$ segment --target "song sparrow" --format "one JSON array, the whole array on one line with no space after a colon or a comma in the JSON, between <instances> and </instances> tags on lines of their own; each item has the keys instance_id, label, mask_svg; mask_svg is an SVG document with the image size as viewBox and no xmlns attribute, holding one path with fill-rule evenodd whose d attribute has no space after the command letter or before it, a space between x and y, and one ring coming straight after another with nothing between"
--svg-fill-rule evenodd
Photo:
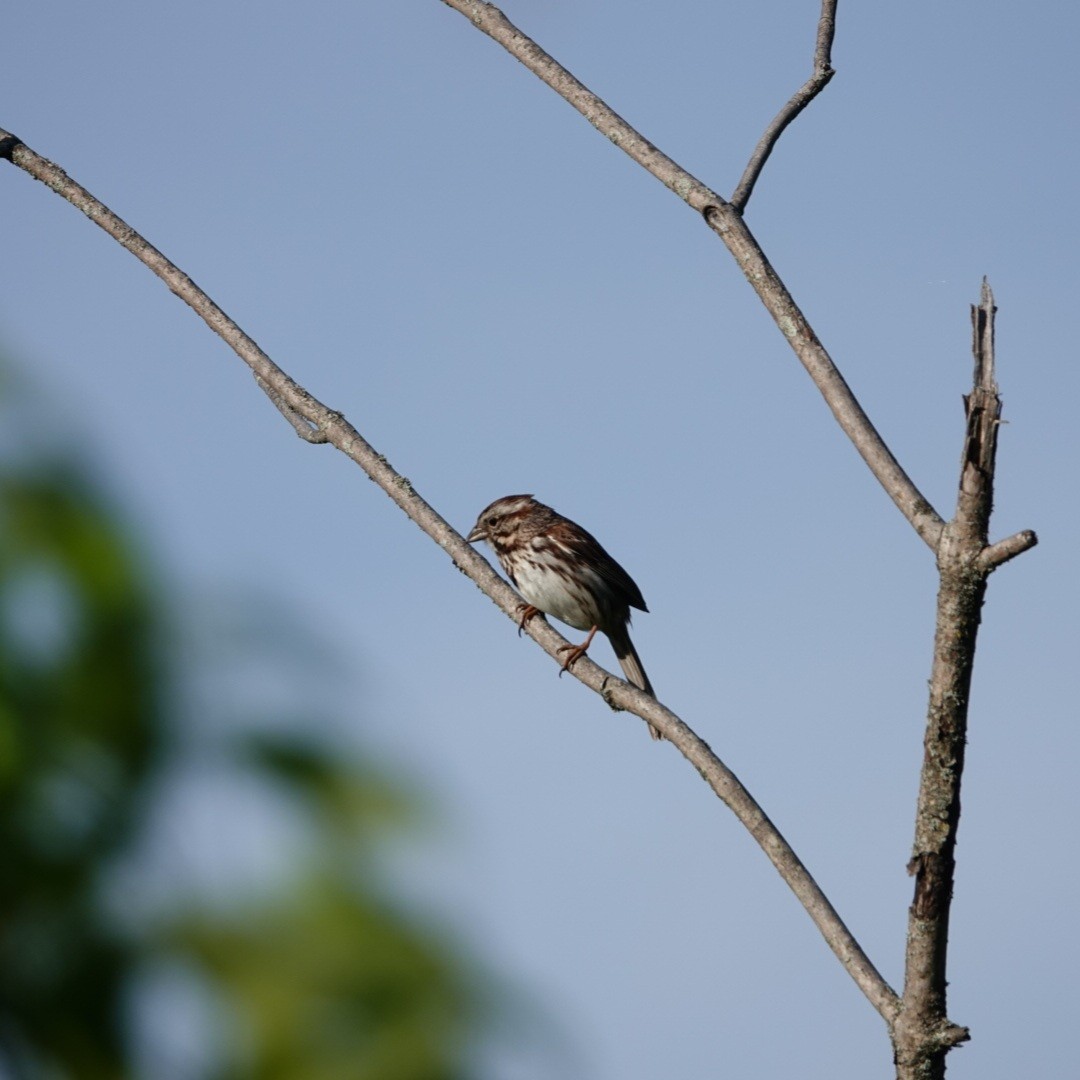
<instances>
[{"instance_id":1,"label":"song sparrow","mask_svg":"<svg viewBox=\"0 0 1080 1080\"><path fill-rule=\"evenodd\" d=\"M563 647L568 654L561 670L566 670L588 649L598 629L608 636L627 680L650 695L654 693L629 636L630 608L648 611L640 590L627 573L587 531L529 495L513 495L496 500L482 512L467 538L470 543L485 540L495 552L503 568L526 602L520 625L541 611L589 634L581 645ZM653 738L663 737L650 725Z\"/></svg>"}]
</instances>

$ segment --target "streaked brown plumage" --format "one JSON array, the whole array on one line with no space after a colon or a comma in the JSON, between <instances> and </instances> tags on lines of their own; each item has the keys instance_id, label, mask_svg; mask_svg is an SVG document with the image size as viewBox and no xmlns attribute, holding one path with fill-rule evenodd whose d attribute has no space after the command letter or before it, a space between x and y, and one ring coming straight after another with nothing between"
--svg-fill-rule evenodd
<instances>
[{"instance_id":1,"label":"streaked brown plumage","mask_svg":"<svg viewBox=\"0 0 1080 1080\"><path fill-rule=\"evenodd\" d=\"M647 693L655 696L629 635L630 608L648 611L638 586L589 532L529 495L512 495L496 500L482 512L468 537L469 542L486 541L496 554L507 575L527 602L521 623L541 611L589 634L581 645L568 647L564 670L585 654L598 629L608 636L627 680ZM652 737L661 738L660 732L650 726Z\"/></svg>"}]
</instances>

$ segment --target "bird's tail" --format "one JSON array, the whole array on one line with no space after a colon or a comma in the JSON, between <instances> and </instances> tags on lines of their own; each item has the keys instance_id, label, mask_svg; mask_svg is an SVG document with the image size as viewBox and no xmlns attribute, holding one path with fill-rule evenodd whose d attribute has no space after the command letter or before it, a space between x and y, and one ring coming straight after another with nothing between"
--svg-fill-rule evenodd
<instances>
[{"instance_id":1,"label":"bird's tail","mask_svg":"<svg viewBox=\"0 0 1080 1080\"><path fill-rule=\"evenodd\" d=\"M635 686L655 698L655 693L642 665L627 629L623 628L621 632L614 635L609 635L617 658L627 680ZM653 739L658 740L663 738L662 734L650 724L648 728Z\"/></svg>"}]
</instances>

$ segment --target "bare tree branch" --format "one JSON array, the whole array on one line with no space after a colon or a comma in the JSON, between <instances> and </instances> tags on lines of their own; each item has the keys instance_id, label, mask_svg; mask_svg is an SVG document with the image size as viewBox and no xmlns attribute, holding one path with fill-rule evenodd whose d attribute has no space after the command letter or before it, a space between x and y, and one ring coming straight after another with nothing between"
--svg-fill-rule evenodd
<instances>
[{"instance_id":1,"label":"bare tree branch","mask_svg":"<svg viewBox=\"0 0 1080 1080\"><path fill-rule=\"evenodd\" d=\"M938 553L940 579L929 705L912 856L908 869L917 879L909 916L902 1009L892 1033L899 1080L939 1080L945 1074L945 1054L951 1046L968 1038L967 1030L948 1021L946 1006L948 929L955 871L955 847L960 815L960 790L964 763L969 697L981 610L991 567L983 566L992 507L996 448L1002 407L995 376L993 295L984 280L979 304L972 308L975 365L972 392L965 400L967 420L955 517L945 527Z\"/></svg>"},{"instance_id":2,"label":"bare tree branch","mask_svg":"<svg viewBox=\"0 0 1080 1080\"><path fill-rule=\"evenodd\" d=\"M522 600L479 554L414 489L409 480L396 472L340 413L328 409L282 371L187 275L56 165L32 151L16 137L0 129L0 158L6 158L73 204L149 268L251 367L258 383L299 432L296 421L316 432L358 464L423 531L444 549L456 566L516 623ZM900 1004L896 994L880 975L789 844L731 770L679 717L649 696L584 657L573 666L571 674L602 696L612 708L629 711L658 729L681 752L752 835L806 910L838 959L878 1012L891 1024ZM524 631L561 665L560 651L569 643L542 618L528 621Z\"/></svg>"},{"instance_id":3,"label":"bare tree branch","mask_svg":"<svg viewBox=\"0 0 1080 1080\"><path fill-rule=\"evenodd\" d=\"M296 433L302 440L314 444L324 444L329 441L326 432L320 429L285 402L260 376L255 374L255 381L275 406L294 429Z\"/></svg>"},{"instance_id":4,"label":"bare tree branch","mask_svg":"<svg viewBox=\"0 0 1080 1080\"><path fill-rule=\"evenodd\" d=\"M899 1080L937 1080L943 1076L946 1050L969 1037L967 1030L949 1021L946 1011L945 967L968 698L981 605L991 569L1036 543L1034 532L1023 532L989 548L987 541L1000 404L993 372L993 299L985 283L980 305L974 310L976 370L973 392L966 402L968 428L956 515L947 526L909 479L879 436L747 227L740 212L771 149L785 126L827 82L835 6L823 0L813 78L782 112L763 138L730 205L661 153L511 23L493 5L476 0L443 0L497 41L580 111L593 125L701 213L725 243L819 389L836 418L890 497L938 558L940 581L931 693L911 871L916 877L915 898L910 911L905 986L900 1012L889 1024Z\"/></svg>"},{"instance_id":5,"label":"bare tree branch","mask_svg":"<svg viewBox=\"0 0 1080 1080\"><path fill-rule=\"evenodd\" d=\"M831 52L835 31L836 0L822 0L814 58L814 70L807 82L796 92L774 119L759 141L729 204L736 210L743 212L762 170L784 130L827 85L835 73L831 63Z\"/></svg>"},{"instance_id":6,"label":"bare tree branch","mask_svg":"<svg viewBox=\"0 0 1080 1080\"><path fill-rule=\"evenodd\" d=\"M478 0L442 0L502 46L580 112L594 127L702 215L735 257L749 281L822 394L833 415L892 500L931 549L936 549L944 522L900 466L872 424L747 227L738 211L656 148L503 15L494 5Z\"/></svg>"},{"instance_id":7,"label":"bare tree branch","mask_svg":"<svg viewBox=\"0 0 1080 1080\"><path fill-rule=\"evenodd\" d=\"M1023 530L985 548L979 557L977 565L980 570L991 571L1020 554L1035 546L1039 542L1036 533L1031 530Z\"/></svg>"},{"instance_id":8,"label":"bare tree branch","mask_svg":"<svg viewBox=\"0 0 1080 1080\"><path fill-rule=\"evenodd\" d=\"M965 400L967 423L956 513L946 525L896 462L748 229L741 213L773 146L786 126L828 82L836 0L823 0L813 76L778 115L759 143L730 205L652 145L505 18L497 8L480 0L443 0L498 42L581 112L595 127L694 208L726 244L867 465L918 534L936 552L940 576L934 657L911 870L917 881L909 918L903 998L898 998L870 962L794 851L730 770L688 726L658 702L583 657L572 673L617 709L626 709L658 729L688 760L757 841L804 907L849 974L889 1025L899 1080L941 1080L947 1049L968 1038L967 1030L949 1021L946 1009L946 956L970 686L981 608L990 572L1038 542L1030 530L988 545L1000 401L994 373L994 300L985 281L979 306L973 308L975 370L972 393ZM288 376L180 270L56 166L30 151L16 138L0 130L0 153L82 210L155 273L249 364L260 386L304 440L333 443L361 467L509 617L516 621L521 599L344 418L321 404ZM545 620L535 619L525 629L556 661L567 642Z\"/></svg>"}]
</instances>

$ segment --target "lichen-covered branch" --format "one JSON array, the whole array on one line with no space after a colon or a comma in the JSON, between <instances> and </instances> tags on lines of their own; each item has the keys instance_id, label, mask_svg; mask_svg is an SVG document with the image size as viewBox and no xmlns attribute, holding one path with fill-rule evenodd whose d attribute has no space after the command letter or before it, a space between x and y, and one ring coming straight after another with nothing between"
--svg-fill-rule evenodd
<instances>
[{"instance_id":1,"label":"lichen-covered branch","mask_svg":"<svg viewBox=\"0 0 1080 1080\"><path fill-rule=\"evenodd\" d=\"M910 872L915 878L914 896L909 913L902 1008L892 1031L898 1080L939 1080L944 1076L946 1051L969 1036L966 1030L948 1020L946 995L948 930L955 872L955 846L960 817L960 799L971 684L977 638L988 575L1003 560L999 552L1006 547L1014 555L1036 543L1035 533L1026 532L1001 543L996 559L988 557L987 536L993 504L994 474L1001 405L995 372L993 295L984 281L979 304L972 309L974 366L973 389L965 399L966 426L955 517L944 528L937 554L939 584L935 638L928 711Z\"/></svg>"}]
</instances>

